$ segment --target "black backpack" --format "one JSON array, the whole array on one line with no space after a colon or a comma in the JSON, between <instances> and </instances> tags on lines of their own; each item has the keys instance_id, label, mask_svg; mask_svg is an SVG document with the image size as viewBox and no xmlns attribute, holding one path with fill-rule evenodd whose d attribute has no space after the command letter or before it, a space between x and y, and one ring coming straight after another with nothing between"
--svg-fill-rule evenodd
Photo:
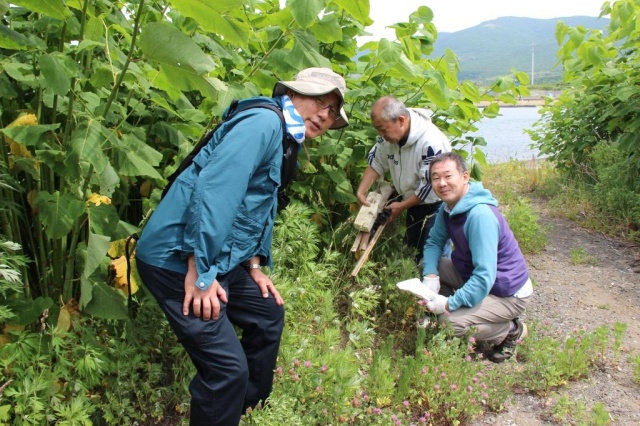
<instances>
[{"instance_id":1,"label":"black backpack","mask_svg":"<svg viewBox=\"0 0 640 426\"><path fill-rule=\"evenodd\" d=\"M297 165L298 143L287 133L285 120L281 109L268 103L261 102L248 105L238 108L239 100L233 100L227 114L217 126L200 139L194 148L186 157L175 171L167 178L168 182L162 192L161 199L165 196L176 179L181 173L191 165L195 157L210 140L213 135L223 123L229 120L238 113L253 108L264 108L274 111L279 117L281 121L283 134L282 146L283 150L283 155L281 171L281 182L278 192L278 209L285 208L290 199L283 192L284 188L290 183L294 176Z\"/></svg>"}]
</instances>

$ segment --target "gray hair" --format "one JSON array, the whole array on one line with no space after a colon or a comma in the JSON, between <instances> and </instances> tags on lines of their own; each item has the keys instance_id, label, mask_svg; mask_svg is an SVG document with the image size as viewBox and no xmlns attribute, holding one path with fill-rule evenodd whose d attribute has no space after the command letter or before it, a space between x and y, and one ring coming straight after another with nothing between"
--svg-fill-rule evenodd
<instances>
[{"instance_id":1,"label":"gray hair","mask_svg":"<svg viewBox=\"0 0 640 426\"><path fill-rule=\"evenodd\" d=\"M409 112L403 102L392 96L383 96L374 102L371 109L371 118L373 121L375 114L384 121L396 121L401 116L409 116Z\"/></svg>"},{"instance_id":2,"label":"gray hair","mask_svg":"<svg viewBox=\"0 0 640 426\"><path fill-rule=\"evenodd\" d=\"M435 164L440 163L447 161L452 161L456 163L456 167L459 173L462 174L468 170L464 159L460 155L453 152L445 152L433 157L431 163L429 172L431 176L431 172Z\"/></svg>"}]
</instances>

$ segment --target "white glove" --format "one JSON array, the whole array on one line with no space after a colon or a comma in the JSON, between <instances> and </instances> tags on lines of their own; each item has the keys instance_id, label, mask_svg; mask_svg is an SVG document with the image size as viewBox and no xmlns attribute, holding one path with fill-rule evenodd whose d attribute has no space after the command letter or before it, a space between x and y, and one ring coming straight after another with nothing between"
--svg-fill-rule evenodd
<instances>
[{"instance_id":1,"label":"white glove","mask_svg":"<svg viewBox=\"0 0 640 426\"><path fill-rule=\"evenodd\" d=\"M423 299L428 300L432 300L438 295L427 287L421 282L419 278L414 278L407 280L403 281L396 284L399 289L410 292L415 295Z\"/></svg>"},{"instance_id":2,"label":"white glove","mask_svg":"<svg viewBox=\"0 0 640 426\"><path fill-rule=\"evenodd\" d=\"M427 308L432 312L438 315L443 314L446 310L446 306L448 301L447 297L440 295L436 295L435 298L427 303Z\"/></svg>"},{"instance_id":3,"label":"white glove","mask_svg":"<svg viewBox=\"0 0 640 426\"><path fill-rule=\"evenodd\" d=\"M422 283L430 290L434 292L435 294L439 294L440 288L440 281L439 276L433 277L424 276Z\"/></svg>"}]
</instances>

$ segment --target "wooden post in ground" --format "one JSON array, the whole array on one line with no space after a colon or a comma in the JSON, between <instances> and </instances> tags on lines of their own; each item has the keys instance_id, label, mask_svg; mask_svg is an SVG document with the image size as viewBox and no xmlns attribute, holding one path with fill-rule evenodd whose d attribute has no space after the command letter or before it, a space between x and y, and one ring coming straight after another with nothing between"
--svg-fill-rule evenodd
<instances>
[{"instance_id":1,"label":"wooden post in ground","mask_svg":"<svg viewBox=\"0 0 640 426\"><path fill-rule=\"evenodd\" d=\"M367 200L371 206L362 206L354 222L354 227L359 231L353 244L351 250L358 262L356 266L352 272L352 276L355 277L360 269L366 261L383 229L387 223L380 224L373 235L370 235L376 220L383 211L389 199L393 193L393 187L387 182L381 182L377 189L371 192L367 196Z\"/></svg>"}]
</instances>

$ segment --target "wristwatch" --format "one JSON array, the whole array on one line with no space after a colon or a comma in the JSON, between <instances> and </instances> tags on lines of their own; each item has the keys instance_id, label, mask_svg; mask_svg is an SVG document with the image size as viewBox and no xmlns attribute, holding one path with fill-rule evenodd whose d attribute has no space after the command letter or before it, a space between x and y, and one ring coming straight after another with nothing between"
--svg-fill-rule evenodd
<instances>
[{"instance_id":1,"label":"wristwatch","mask_svg":"<svg viewBox=\"0 0 640 426\"><path fill-rule=\"evenodd\" d=\"M258 263L248 263L244 265L247 270L257 269L261 269L261 265Z\"/></svg>"}]
</instances>

